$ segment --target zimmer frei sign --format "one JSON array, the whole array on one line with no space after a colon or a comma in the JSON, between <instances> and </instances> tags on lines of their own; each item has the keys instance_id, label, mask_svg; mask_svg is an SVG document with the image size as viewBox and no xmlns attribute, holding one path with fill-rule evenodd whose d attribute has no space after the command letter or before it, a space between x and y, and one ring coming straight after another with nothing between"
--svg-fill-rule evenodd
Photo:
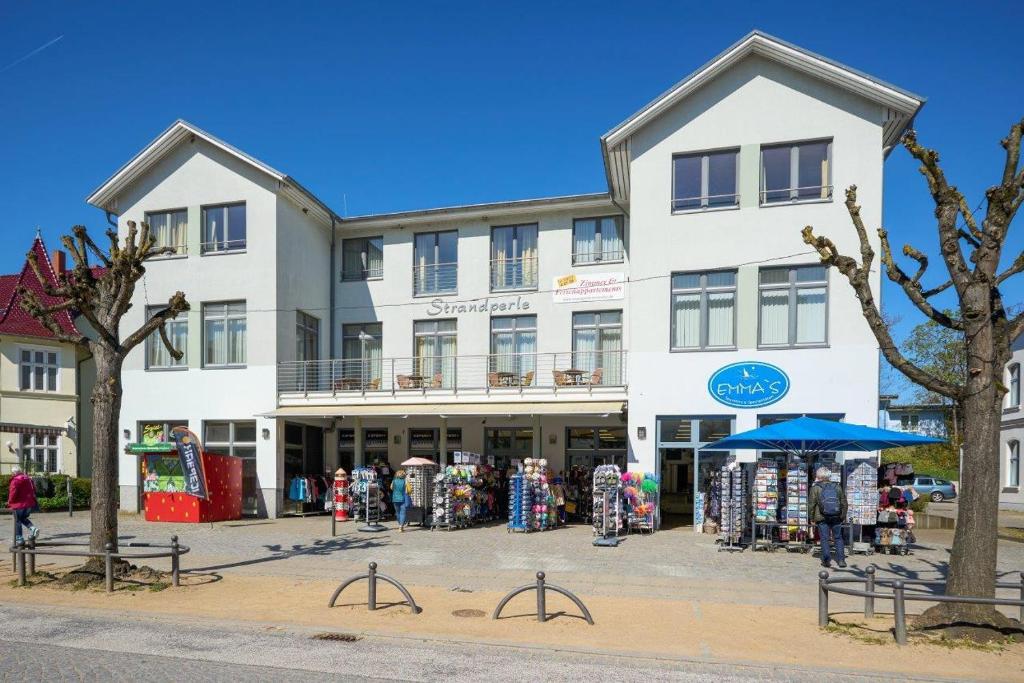
<instances>
[{"instance_id":1,"label":"zimmer frei sign","mask_svg":"<svg viewBox=\"0 0 1024 683\"><path fill-rule=\"evenodd\" d=\"M731 364L721 368L712 374L708 382L708 391L715 400L725 405L736 408L759 408L776 403L786 395L790 387L790 380L784 371L773 365L761 362L750 361Z\"/></svg>"},{"instance_id":2,"label":"zimmer frei sign","mask_svg":"<svg viewBox=\"0 0 1024 683\"><path fill-rule=\"evenodd\" d=\"M602 273L590 275L582 275L572 274L553 278L552 295L554 303L565 303L589 301L620 300L624 298L626 280L623 273Z\"/></svg>"}]
</instances>

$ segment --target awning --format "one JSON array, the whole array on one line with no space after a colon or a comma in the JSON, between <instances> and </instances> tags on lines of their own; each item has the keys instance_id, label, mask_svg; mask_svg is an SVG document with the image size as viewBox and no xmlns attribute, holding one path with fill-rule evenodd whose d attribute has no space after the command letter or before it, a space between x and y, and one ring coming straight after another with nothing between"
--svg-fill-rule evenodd
<instances>
[{"instance_id":1,"label":"awning","mask_svg":"<svg viewBox=\"0 0 1024 683\"><path fill-rule=\"evenodd\" d=\"M58 436L62 435L66 431L66 427L60 426L47 426L11 423L0 423L0 433L35 434Z\"/></svg>"},{"instance_id":2,"label":"awning","mask_svg":"<svg viewBox=\"0 0 1024 683\"><path fill-rule=\"evenodd\" d=\"M288 406L257 415L261 417L325 418L360 417L381 417L432 416L436 417L506 415L561 415L596 416L621 414L625 404L621 401L560 401L556 402L497 402L475 403L433 403L333 406Z\"/></svg>"}]
</instances>

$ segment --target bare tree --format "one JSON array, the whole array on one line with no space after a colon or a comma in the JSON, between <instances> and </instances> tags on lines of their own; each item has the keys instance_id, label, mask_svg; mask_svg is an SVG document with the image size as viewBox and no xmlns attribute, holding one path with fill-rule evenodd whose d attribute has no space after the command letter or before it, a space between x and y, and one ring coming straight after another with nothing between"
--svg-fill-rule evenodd
<instances>
[{"instance_id":1,"label":"bare tree","mask_svg":"<svg viewBox=\"0 0 1024 683\"><path fill-rule=\"evenodd\" d=\"M908 275L894 259L886 229L878 228L882 261L888 278L898 285L920 312L937 324L963 335L969 363L963 381L940 377L914 364L896 347L871 290L869 276L875 256L857 201L856 185L847 189L845 204L859 239L861 261L841 254L830 239L814 235L812 225L802 229L803 240L818 251L823 264L837 268L848 279L885 358L912 381L957 403L961 408L964 450L958 520L950 559L947 595L993 597L996 568L999 479L999 436L1002 399L1007 390L1003 383L1004 366L1011 357L1010 343L1024 330L1024 314L1008 317L998 286L1024 269L1024 252L1019 253L1001 274L998 270L1010 225L1024 198L1024 170L1019 168L1023 120L1012 125L1008 136L1001 142L1006 154L999 182L986 190L987 209L980 226L961 192L947 181L936 152L920 145L913 130L906 133L901 143L919 163L934 202L939 245L949 279L929 289L920 282L928 266L928 257L908 244L902 253L917 263L916 273ZM934 623L998 624L1006 621L993 607L946 603L930 609L927 617ZM958 299L958 313L948 313L933 306L929 299L951 288Z\"/></svg>"},{"instance_id":2,"label":"bare tree","mask_svg":"<svg viewBox=\"0 0 1024 683\"><path fill-rule=\"evenodd\" d=\"M44 302L32 292L22 288L22 307L61 341L84 347L94 356L96 368L96 380L90 399L94 411L90 549L101 552L107 543L118 544L118 467L119 451L117 434L122 400L122 364L127 354L155 331L173 358L180 359L183 352L174 348L167 335L165 323L190 308L185 296L180 290L170 298L166 306L152 314L137 330L122 338L119 331L121 319L132 306L131 301L137 281L145 274L144 262L156 256L174 251L169 247L157 247L148 225L129 221L123 242L114 230L107 230L110 243L109 254L103 252L89 236L85 227L77 226L60 240L72 257L74 266L70 271L57 274L57 286L52 285L42 273L33 250L28 253L28 263L53 302ZM75 312L87 321L89 330L78 336L69 333L56 322L53 314L65 310ZM90 254L102 270L97 272L90 263Z\"/></svg>"}]
</instances>

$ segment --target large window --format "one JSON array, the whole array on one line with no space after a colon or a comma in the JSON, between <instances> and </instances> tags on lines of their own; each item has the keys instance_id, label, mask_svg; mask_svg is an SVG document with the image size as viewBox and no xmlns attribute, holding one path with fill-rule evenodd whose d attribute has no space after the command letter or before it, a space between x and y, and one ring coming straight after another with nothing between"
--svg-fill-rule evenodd
<instances>
[{"instance_id":1,"label":"large window","mask_svg":"<svg viewBox=\"0 0 1024 683\"><path fill-rule=\"evenodd\" d=\"M319 338L320 320L302 311L296 311L296 361L314 361L319 359Z\"/></svg>"},{"instance_id":2,"label":"large window","mask_svg":"<svg viewBox=\"0 0 1024 683\"><path fill-rule=\"evenodd\" d=\"M181 359L175 360L163 344L159 331L155 331L147 337L145 344L147 369L187 368L188 322L187 313L180 313L177 317L166 322L165 327L168 338L174 348L182 353ZM155 306L147 309L147 316L151 316L164 307Z\"/></svg>"},{"instance_id":3,"label":"large window","mask_svg":"<svg viewBox=\"0 0 1024 683\"><path fill-rule=\"evenodd\" d=\"M821 345L827 343L827 271L824 266L804 266L760 269L759 300L760 345L768 347L811 345Z\"/></svg>"},{"instance_id":4,"label":"large window","mask_svg":"<svg viewBox=\"0 0 1024 683\"><path fill-rule=\"evenodd\" d=\"M242 366L246 364L246 339L247 335L246 302L207 303L203 305L204 339L204 364L208 367L219 367Z\"/></svg>"},{"instance_id":5,"label":"large window","mask_svg":"<svg viewBox=\"0 0 1024 683\"><path fill-rule=\"evenodd\" d=\"M1007 443L1008 450L1007 486L1014 487L1019 487L1020 483L1020 445L1019 441L1014 440Z\"/></svg>"},{"instance_id":6,"label":"large window","mask_svg":"<svg viewBox=\"0 0 1024 683\"><path fill-rule=\"evenodd\" d=\"M535 289L538 285L538 254L537 250L538 228L535 224L494 227L492 230L491 243L491 290Z\"/></svg>"},{"instance_id":7,"label":"large window","mask_svg":"<svg viewBox=\"0 0 1024 683\"><path fill-rule=\"evenodd\" d=\"M376 390L381 388L382 368L382 323L359 323L342 325L342 381L338 388L366 390Z\"/></svg>"},{"instance_id":8,"label":"large window","mask_svg":"<svg viewBox=\"0 0 1024 683\"><path fill-rule=\"evenodd\" d=\"M344 239L342 245L342 281L353 281L383 278L383 237L377 236L360 238Z\"/></svg>"},{"instance_id":9,"label":"large window","mask_svg":"<svg viewBox=\"0 0 1024 683\"><path fill-rule=\"evenodd\" d=\"M157 248L171 248L174 254L182 255L186 254L187 227L188 221L186 209L169 211L151 212L145 213L145 219L150 228L150 233L155 242Z\"/></svg>"},{"instance_id":10,"label":"large window","mask_svg":"<svg viewBox=\"0 0 1024 683\"><path fill-rule=\"evenodd\" d=\"M427 388L454 388L456 379L456 356L457 350L456 319L438 320L416 321L414 325L414 346L415 352L413 376L405 379L412 387L402 387L401 377L397 378L400 388L417 388L417 386Z\"/></svg>"},{"instance_id":11,"label":"large window","mask_svg":"<svg viewBox=\"0 0 1024 683\"><path fill-rule=\"evenodd\" d=\"M490 360L488 374L488 386L528 386L535 383L537 340L537 317L530 316L492 317L491 322Z\"/></svg>"},{"instance_id":12,"label":"large window","mask_svg":"<svg viewBox=\"0 0 1024 683\"><path fill-rule=\"evenodd\" d=\"M584 372L585 384L598 384L621 385L623 381L622 310L587 312L573 313L572 352L573 368Z\"/></svg>"},{"instance_id":13,"label":"large window","mask_svg":"<svg viewBox=\"0 0 1024 683\"><path fill-rule=\"evenodd\" d=\"M719 271L718 272L673 274L672 279L672 334L671 349L676 350L715 348L729 348L735 346L736 271Z\"/></svg>"},{"instance_id":14,"label":"large window","mask_svg":"<svg viewBox=\"0 0 1024 683\"><path fill-rule=\"evenodd\" d=\"M19 364L20 388L23 391L54 392L58 390L59 364L59 352L45 349L26 349L20 349Z\"/></svg>"},{"instance_id":15,"label":"large window","mask_svg":"<svg viewBox=\"0 0 1024 683\"><path fill-rule=\"evenodd\" d=\"M494 456L496 469L506 469L510 467L513 459L520 460L531 457L534 434L531 427L501 427L497 428L485 428L485 455Z\"/></svg>"},{"instance_id":16,"label":"large window","mask_svg":"<svg viewBox=\"0 0 1024 683\"><path fill-rule=\"evenodd\" d=\"M737 168L738 164L738 149L678 155L673 157L673 186L672 211L684 211L715 208L724 208L737 206L739 201Z\"/></svg>"},{"instance_id":17,"label":"large window","mask_svg":"<svg viewBox=\"0 0 1024 683\"><path fill-rule=\"evenodd\" d=\"M26 469L37 472L57 473L59 468L58 457L58 435L50 433L29 433L21 435L21 456Z\"/></svg>"},{"instance_id":18,"label":"large window","mask_svg":"<svg viewBox=\"0 0 1024 683\"><path fill-rule=\"evenodd\" d=\"M590 468L603 464L616 464L624 468L626 464L627 432L625 427L567 427L566 432L566 463L568 467L577 466Z\"/></svg>"},{"instance_id":19,"label":"large window","mask_svg":"<svg viewBox=\"0 0 1024 683\"><path fill-rule=\"evenodd\" d=\"M830 199L832 195L831 178L831 140L770 145L761 148L761 204L772 204L802 201Z\"/></svg>"},{"instance_id":20,"label":"large window","mask_svg":"<svg viewBox=\"0 0 1024 683\"><path fill-rule=\"evenodd\" d=\"M416 296L457 292L457 253L458 231L417 233L414 238L414 292Z\"/></svg>"},{"instance_id":21,"label":"large window","mask_svg":"<svg viewBox=\"0 0 1024 683\"><path fill-rule=\"evenodd\" d=\"M624 257L622 217L618 216L575 219L573 226L573 244L572 261L574 265L622 261Z\"/></svg>"},{"instance_id":22,"label":"large window","mask_svg":"<svg viewBox=\"0 0 1024 683\"><path fill-rule=\"evenodd\" d=\"M245 202L244 203L202 207L202 219L203 231L201 249L202 253L228 252L245 250L247 245L246 212Z\"/></svg>"},{"instance_id":23,"label":"large window","mask_svg":"<svg viewBox=\"0 0 1024 683\"><path fill-rule=\"evenodd\" d=\"M259 513L259 486L256 469L256 421L209 421L204 423L204 445L207 450L214 453L239 457L242 461L242 514L253 515Z\"/></svg>"},{"instance_id":24,"label":"large window","mask_svg":"<svg viewBox=\"0 0 1024 683\"><path fill-rule=\"evenodd\" d=\"M1014 363L1009 366L1008 371L1009 376L1008 391L1008 407L1019 407L1021 398L1021 367L1019 363Z\"/></svg>"}]
</instances>

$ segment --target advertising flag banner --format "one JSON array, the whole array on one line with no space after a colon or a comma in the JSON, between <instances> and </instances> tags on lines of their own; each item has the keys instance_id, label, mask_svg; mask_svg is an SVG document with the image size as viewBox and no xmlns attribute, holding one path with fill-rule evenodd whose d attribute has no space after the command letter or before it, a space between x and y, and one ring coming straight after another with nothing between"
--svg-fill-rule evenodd
<instances>
[{"instance_id":1,"label":"advertising flag banner","mask_svg":"<svg viewBox=\"0 0 1024 683\"><path fill-rule=\"evenodd\" d=\"M176 446L184 478L184 493L203 499L208 499L207 484L203 465L201 444L197 436L185 427L176 427L170 432Z\"/></svg>"},{"instance_id":2,"label":"advertising flag banner","mask_svg":"<svg viewBox=\"0 0 1024 683\"><path fill-rule=\"evenodd\" d=\"M553 303L567 303L587 301L620 300L624 298L626 280L623 273L603 273L585 276L573 274L553 278L552 291Z\"/></svg>"}]
</instances>

